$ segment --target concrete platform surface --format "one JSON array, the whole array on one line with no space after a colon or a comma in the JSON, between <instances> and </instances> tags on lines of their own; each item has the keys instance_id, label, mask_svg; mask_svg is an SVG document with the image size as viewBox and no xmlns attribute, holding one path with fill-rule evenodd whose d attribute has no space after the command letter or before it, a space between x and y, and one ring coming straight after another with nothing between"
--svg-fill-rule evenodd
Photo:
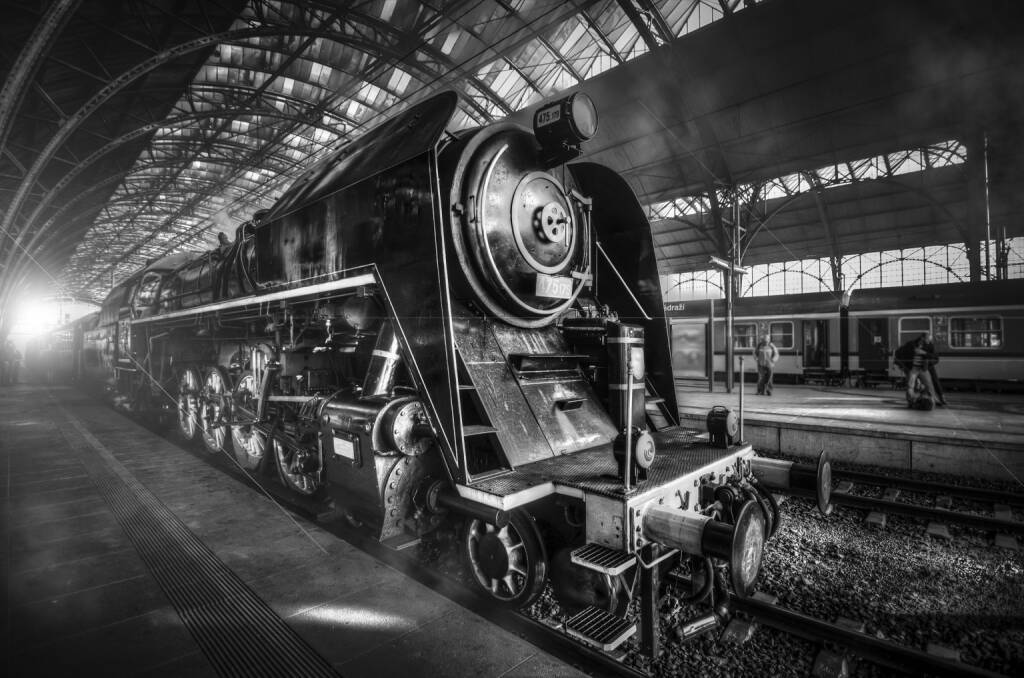
<instances>
[{"instance_id":1,"label":"concrete platform surface","mask_svg":"<svg viewBox=\"0 0 1024 678\"><path fill-rule=\"evenodd\" d=\"M1015 477L1024 481L1024 394L947 392L948 406L925 412L908 408L902 390L800 385L777 385L771 396L756 396L754 384L747 381L744 394L744 431L746 439L763 450L810 456L825 446L839 459L882 466L1004 479ZM687 424L702 427L707 411L716 404L738 409L739 399L738 383L732 394L725 393L724 384L716 383L714 392L689 386L677 388L681 416Z\"/></svg>"},{"instance_id":2,"label":"concrete platform surface","mask_svg":"<svg viewBox=\"0 0 1024 678\"><path fill-rule=\"evenodd\" d=\"M331 675L374 678L393 675L442 676L580 676L584 674L346 543L341 538L284 510L255 487L212 466L98 402L68 389L17 386L0 388L0 476L3 482L2 532L3 544L4 669L7 676L102 676Z\"/></svg>"}]
</instances>

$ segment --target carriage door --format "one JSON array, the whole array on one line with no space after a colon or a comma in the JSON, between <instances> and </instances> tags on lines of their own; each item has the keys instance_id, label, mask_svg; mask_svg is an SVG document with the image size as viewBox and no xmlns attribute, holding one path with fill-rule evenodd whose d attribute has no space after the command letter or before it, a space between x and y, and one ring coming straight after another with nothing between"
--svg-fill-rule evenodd
<instances>
[{"instance_id":1,"label":"carriage door","mask_svg":"<svg viewBox=\"0 0 1024 678\"><path fill-rule=\"evenodd\" d=\"M887 371L890 353L889 338L889 319L885 317L857 319L859 368L871 371Z\"/></svg>"},{"instance_id":2,"label":"carriage door","mask_svg":"<svg viewBox=\"0 0 1024 678\"><path fill-rule=\"evenodd\" d=\"M827 325L827 320L803 320L803 364L805 368L820 368L824 369L829 367L829 351Z\"/></svg>"},{"instance_id":3,"label":"carriage door","mask_svg":"<svg viewBox=\"0 0 1024 678\"><path fill-rule=\"evenodd\" d=\"M675 378L694 379L707 379L707 322L671 322L671 338L673 370Z\"/></svg>"}]
</instances>

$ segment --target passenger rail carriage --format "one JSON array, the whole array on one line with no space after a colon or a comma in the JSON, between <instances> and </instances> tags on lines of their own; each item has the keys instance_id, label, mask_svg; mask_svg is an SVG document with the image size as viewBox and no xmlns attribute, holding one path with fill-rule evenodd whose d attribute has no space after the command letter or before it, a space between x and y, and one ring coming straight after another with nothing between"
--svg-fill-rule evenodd
<instances>
[{"instance_id":1,"label":"passenger rail carriage","mask_svg":"<svg viewBox=\"0 0 1024 678\"><path fill-rule=\"evenodd\" d=\"M864 383L899 380L903 372L893 363L894 350L925 333L931 333L939 361L937 370L943 382L967 387L1024 388L1024 279L979 282L908 286L856 290L844 301L840 294L820 293L737 299L734 311L735 352L750 357L761 335L770 334L781 355L775 370L777 380L817 379L838 382L842 374ZM684 379L707 379L709 355L713 356L713 372L721 377L725 368L725 301L695 300L665 304L670 318L676 378ZM709 332L709 319L713 312L713 323Z\"/></svg>"}]
</instances>

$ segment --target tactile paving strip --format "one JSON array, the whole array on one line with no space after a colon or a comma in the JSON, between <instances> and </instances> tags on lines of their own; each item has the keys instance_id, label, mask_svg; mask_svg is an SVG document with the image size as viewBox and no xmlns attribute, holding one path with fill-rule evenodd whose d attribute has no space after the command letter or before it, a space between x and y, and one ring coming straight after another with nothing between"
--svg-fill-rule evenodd
<instances>
[{"instance_id":1,"label":"tactile paving strip","mask_svg":"<svg viewBox=\"0 0 1024 678\"><path fill-rule=\"evenodd\" d=\"M228 568L172 513L130 474L106 447L63 407L56 405L74 431L62 426L62 434L70 447L79 454L93 457L85 465L99 491L143 560L216 672L221 676L278 678L284 676L338 676L331 665L310 646Z\"/></svg>"}]
</instances>

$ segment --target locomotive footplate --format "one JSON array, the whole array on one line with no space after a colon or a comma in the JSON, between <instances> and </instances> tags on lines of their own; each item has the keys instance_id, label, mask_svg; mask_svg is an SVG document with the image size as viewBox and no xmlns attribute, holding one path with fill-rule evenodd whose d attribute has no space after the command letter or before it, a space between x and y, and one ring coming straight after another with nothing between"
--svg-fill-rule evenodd
<instances>
[{"instance_id":1,"label":"locomotive footplate","mask_svg":"<svg viewBox=\"0 0 1024 678\"><path fill-rule=\"evenodd\" d=\"M579 497L596 495L610 499L624 499L624 491L610 442L581 452L541 460L500 475L480 480L458 488L464 497L505 510L513 509L554 493ZM674 427L651 433L659 452L648 471L648 476L633 486L628 495L630 503L660 489L673 484L709 466L738 454L748 456L753 453L750 445L735 445L728 448L713 447L697 431Z\"/></svg>"}]
</instances>

